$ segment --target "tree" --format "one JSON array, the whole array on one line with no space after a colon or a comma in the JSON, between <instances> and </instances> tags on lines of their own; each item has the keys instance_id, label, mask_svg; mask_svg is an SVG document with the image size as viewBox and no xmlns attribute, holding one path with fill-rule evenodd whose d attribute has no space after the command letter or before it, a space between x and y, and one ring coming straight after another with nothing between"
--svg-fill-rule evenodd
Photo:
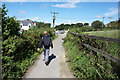
<instances>
[{"instance_id":1,"label":"tree","mask_svg":"<svg viewBox=\"0 0 120 80\"><path fill-rule=\"evenodd\" d=\"M72 24L63 24L63 23L54 27L56 28L54 29L61 30L67 30L72 28L81 27L84 25L82 23Z\"/></svg>"},{"instance_id":2,"label":"tree","mask_svg":"<svg viewBox=\"0 0 120 80\"><path fill-rule=\"evenodd\" d=\"M30 19L25 19L28 21L30 21Z\"/></svg>"},{"instance_id":3,"label":"tree","mask_svg":"<svg viewBox=\"0 0 120 80\"><path fill-rule=\"evenodd\" d=\"M83 25L83 23L79 23L75 24L75 27L82 27Z\"/></svg>"},{"instance_id":4,"label":"tree","mask_svg":"<svg viewBox=\"0 0 120 80\"><path fill-rule=\"evenodd\" d=\"M51 24L49 23L44 23L45 27L44 25L45 28L50 28Z\"/></svg>"},{"instance_id":5,"label":"tree","mask_svg":"<svg viewBox=\"0 0 120 80\"><path fill-rule=\"evenodd\" d=\"M119 17L118 23L118 27L120 27L120 19Z\"/></svg>"},{"instance_id":6,"label":"tree","mask_svg":"<svg viewBox=\"0 0 120 80\"><path fill-rule=\"evenodd\" d=\"M5 3L3 6L2 4L2 32L3 40L7 39L9 36L12 36L20 34L17 32L20 30L19 25L19 21L17 21L15 17L11 17L7 16L8 8L7 11L5 5L6 7Z\"/></svg>"},{"instance_id":7,"label":"tree","mask_svg":"<svg viewBox=\"0 0 120 80\"><path fill-rule=\"evenodd\" d=\"M50 28L51 24L50 23L38 22L37 23L37 27L39 28L43 27L41 28Z\"/></svg>"},{"instance_id":8,"label":"tree","mask_svg":"<svg viewBox=\"0 0 120 80\"><path fill-rule=\"evenodd\" d=\"M0 8L0 33L1 35L1 31L2 21L2 8Z\"/></svg>"},{"instance_id":9,"label":"tree","mask_svg":"<svg viewBox=\"0 0 120 80\"><path fill-rule=\"evenodd\" d=\"M84 23L84 26L89 26L89 23Z\"/></svg>"},{"instance_id":10,"label":"tree","mask_svg":"<svg viewBox=\"0 0 120 80\"><path fill-rule=\"evenodd\" d=\"M59 24L59 30L63 30L64 29L64 25L63 22L60 26Z\"/></svg>"},{"instance_id":11,"label":"tree","mask_svg":"<svg viewBox=\"0 0 120 80\"><path fill-rule=\"evenodd\" d=\"M103 24L104 23L98 20L96 22L95 20L92 24L92 27L97 29L102 28L104 28L106 26Z\"/></svg>"},{"instance_id":12,"label":"tree","mask_svg":"<svg viewBox=\"0 0 120 80\"><path fill-rule=\"evenodd\" d=\"M112 21L106 25L108 26L106 27L111 27L115 28L120 27L118 25L118 21Z\"/></svg>"}]
</instances>

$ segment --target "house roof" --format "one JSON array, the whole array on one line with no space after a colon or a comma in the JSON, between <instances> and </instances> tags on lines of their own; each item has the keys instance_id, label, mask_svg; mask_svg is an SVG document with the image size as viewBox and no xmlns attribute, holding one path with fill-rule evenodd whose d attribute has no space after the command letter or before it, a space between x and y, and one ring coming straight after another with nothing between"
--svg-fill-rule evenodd
<instances>
[{"instance_id":1,"label":"house roof","mask_svg":"<svg viewBox=\"0 0 120 80\"><path fill-rule=\"evenodd\" d=\"M19 22L23 24L23 26L28 26L28 24L31 24L33 27L33 22L28 20L20 20Z\"/></svg>"}]
</instances>

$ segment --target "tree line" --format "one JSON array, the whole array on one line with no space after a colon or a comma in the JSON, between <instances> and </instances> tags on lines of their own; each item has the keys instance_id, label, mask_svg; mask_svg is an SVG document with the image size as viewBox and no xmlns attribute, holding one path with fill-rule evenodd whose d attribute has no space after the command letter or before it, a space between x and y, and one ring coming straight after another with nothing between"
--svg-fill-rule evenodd
<instances>
[{"instance_id":1,"label":"tree line","mask_svg":"<svg viewBox=\"0 0 120 80\"><path fill-rule=\"evenodd\" d=\"M101 29L106 27L109 28L114 28L112 29L116 28L114 29L119 28L120 23L120 19L118 22L118 20L114 21L112 21L106 25L102 22L98 20L95 21L93 21L91 25L91 26L88 24L90 23L84 23L83 25L83 23L69 24L63 24L63 23L59 25L55 26L55 29L60 30L65 30L75 28L84 27L91 27L97 29ZM119 25L118 23L119 21Z\"/></svg>"}]
</instances>

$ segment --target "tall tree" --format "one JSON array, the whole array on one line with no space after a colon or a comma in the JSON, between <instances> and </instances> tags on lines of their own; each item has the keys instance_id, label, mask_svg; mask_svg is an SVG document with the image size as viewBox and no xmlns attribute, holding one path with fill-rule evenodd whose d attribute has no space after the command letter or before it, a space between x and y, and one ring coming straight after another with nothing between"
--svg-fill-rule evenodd
<instances>
[{"instance_id":1,"label":"tall tree","mask_svg":"<svg viewBox=\"0 0 120 80\"><path fill-rule=\"evenodd\" d=\"M19 25L19 21L17 21L15 17L11 17L7 16L8 8L7 11L5 5L6 7L5 3L3 6L2 4L2 32L3 40L7 39L9 36L12 36L20 34L17 32L20 30Z\"/></svg>"},{"instance_id":2,"label":"tall tree","mask_svg":"<svg viewBox=\"0 0 120 80\"><path fill-rule=\"evenodd\" d=\"M84 23L84 26L89 26L89 23Z\"/></svg>"},{"instance_id":3,"label":"tall tree","mask_svg":"<svg viewBox=\"0 0 120 80\"><path fill-rule=\"evenodd\" d=\"M104 23L98 20L96 22L95 20L92 24L92 27L97 29L102 28L104 28L106 26L103 24Z\"/></svg>"},{"instance_id":4,"label":"tall tree","mask_svg":"<svg viewBox=\"0 0 120 80\"><path fill-rule=\"evenodd\" d=\"M1 32L2 20L2 8L0 6L0 32Z\"/></svg>"},{"instance_id":5,"label":"tall tree","mask_svg":"<svg viewBox=\"0 0 120 80\"><path fill-rule=\"evenodd\" d=\"M118 25L118 21L112 21L106 25L108 26L106 27L110 27L117 28L120 27Z\"/></svg>"},{"instance_id":6,"label":"tall tree","mask_svg":"<svg viewBox=\"0 0 120 80\"><path fill-rule=\"evenodd\" d=\"M75 27L82 27L83 25L83 23L79 23L75 24Z\"/></svg>"},{"instance_id":7,"label":"tall tree","mask_svg":"<svg viewBox=\"0 0 120 80\"><path fill-rule=\"evenodd\" d=\"M119 17L118 23L118 27L120 27L120 19Z\"/></svg>"},{"instance_id":8,"label":"tall tree","mask_svg":"<svg viewBox=\"0 0 120 80\"><path fill-rule=\"evenodd\" d=\"M37 27L40 28L50 28L51 26L51 24L50 23L38 22L37 23Z\"/></svg>"}]
</instances>

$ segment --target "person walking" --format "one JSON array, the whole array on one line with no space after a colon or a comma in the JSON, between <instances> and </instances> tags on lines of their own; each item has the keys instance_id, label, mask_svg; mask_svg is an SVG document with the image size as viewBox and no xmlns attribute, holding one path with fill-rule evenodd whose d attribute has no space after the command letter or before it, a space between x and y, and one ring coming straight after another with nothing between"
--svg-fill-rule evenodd
<instances>
[{"instance_id":1,"label":"person walking","mask_svg":"<svg viewBox=\"0 0 120 80\"><path fill-rule=\"evenodd\" d=\"M43 36L37 49L39 51L41 46L43 45L44 56L45 64L48 65L49 63L49 55L50 47L53 48L53 44L51 39L48 35L47 31L44 31L44 36Z\"/></svg>"}]
</instances>

